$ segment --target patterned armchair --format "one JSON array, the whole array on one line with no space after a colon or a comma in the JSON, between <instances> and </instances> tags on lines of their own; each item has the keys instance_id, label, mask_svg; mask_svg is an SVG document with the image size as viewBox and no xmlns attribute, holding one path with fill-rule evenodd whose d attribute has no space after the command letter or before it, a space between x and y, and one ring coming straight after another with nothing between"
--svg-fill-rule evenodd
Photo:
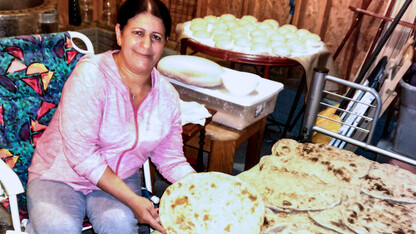
<instances>
[{"instance_id":1,"label":"patterned armchair","mask_svg":"<svg viewBox=\"0 0 416 234\"><path fill-rule=\"evenodd\" d=\"M85 35L75 32L62 32L57 33L0 38L0 173L0 204L7 208L12 214L13 226L16 234L20 232L20 218L27 216L25 190L28 176L27 171L38 140L49 123L58 105L64 83L71 73L78 60L86 53L93 53L93 46ZM73 42L72 38L79 38L85 43L87 50L79 49ZM16 203L16 194L19 209L18 213ZM12 173L9 168L13 169Z\"/></svg>"}]
</instances>

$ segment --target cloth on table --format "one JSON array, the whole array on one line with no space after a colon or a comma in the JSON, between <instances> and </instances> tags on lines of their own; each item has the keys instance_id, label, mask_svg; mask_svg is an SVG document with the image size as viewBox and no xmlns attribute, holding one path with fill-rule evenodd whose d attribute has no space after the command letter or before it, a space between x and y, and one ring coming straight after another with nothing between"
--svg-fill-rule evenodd
<instances>
[{"instance_id":1,"label":"cloth on table","mask_svg":"<svg viewBox=\"0 0 416 234\"><path fill-rule=\"evenodd\" d=\"M181 116L182 126L183 126L189 123L198 124L204 126L206 118L212 117L211 116L211 115L205 107L205 106L196 102L188 102L181 100L180 101Z\"/></svg>"}]
</instances>

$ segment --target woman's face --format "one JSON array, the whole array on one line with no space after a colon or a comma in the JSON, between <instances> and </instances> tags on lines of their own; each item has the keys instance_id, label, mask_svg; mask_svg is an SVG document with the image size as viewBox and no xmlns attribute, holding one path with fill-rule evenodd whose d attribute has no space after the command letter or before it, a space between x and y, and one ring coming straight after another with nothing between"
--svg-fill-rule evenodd
<instances>
[{"instance_id":1,"label":"woman's face","mask_svg":"<svg viewBox=\"0 0 416 234\"><path fill-rule=\"evenodd\" d=\"M135 16L129 20L123 31L120 30L120 27L117 23L116 30L117 42L121 48L120 50L120 54L125 65L132 72L136 74L150 73L160 58L163 51L163 48L166 41L164 24L161 19L147 12Z\"/></svg>"}]
</instances>

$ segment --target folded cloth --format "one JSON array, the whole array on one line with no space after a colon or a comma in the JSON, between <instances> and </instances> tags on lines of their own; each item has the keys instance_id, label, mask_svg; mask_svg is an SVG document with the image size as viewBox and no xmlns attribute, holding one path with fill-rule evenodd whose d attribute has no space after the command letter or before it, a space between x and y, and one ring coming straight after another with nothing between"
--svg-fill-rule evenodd
<instances>
[{"instance_id":1,"label":"folded cloth","mask_svg":"<svg viewBox=\"0 0 416 234\"><path fill-rule=\"evenodd\" d=\"M204 126L205 124L205 119L211 117L211 115L205 107L205 106L196 102L192 101L193 102L188 102L181 100L180 99L181 118L182 126L183 126L189 123L198 124Z\"/></svg>"}]
</instances>

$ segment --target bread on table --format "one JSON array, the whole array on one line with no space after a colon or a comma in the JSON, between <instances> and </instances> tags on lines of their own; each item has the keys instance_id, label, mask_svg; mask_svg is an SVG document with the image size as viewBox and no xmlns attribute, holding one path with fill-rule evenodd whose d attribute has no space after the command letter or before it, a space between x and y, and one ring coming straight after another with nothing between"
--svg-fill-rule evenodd
<instances>
[{"instance_id":1,"label":"bread on table","mask_svg":"<svg viewBox=\"0 0 416 234\"><path fill-rule=\"evenodd\" d=\"M158 62L157 68L161 74L177 80L183 83L203 87L213 87L218 86L222 84L222 80L221 75L224 71L222 67L216 63L210 60L200 57L188 55L171 55L163 58Z\"/></svg>"}]
</instances>

